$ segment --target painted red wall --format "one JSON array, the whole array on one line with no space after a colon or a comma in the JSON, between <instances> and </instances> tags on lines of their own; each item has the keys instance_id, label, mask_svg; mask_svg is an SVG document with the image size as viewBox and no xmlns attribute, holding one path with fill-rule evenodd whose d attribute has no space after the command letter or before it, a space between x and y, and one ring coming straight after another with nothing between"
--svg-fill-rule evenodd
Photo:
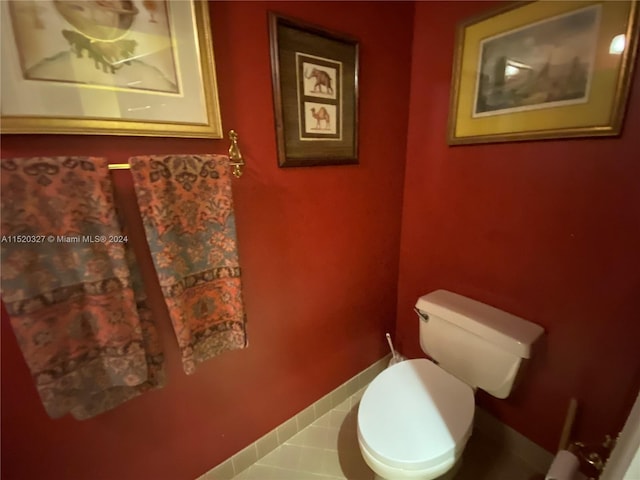
<instances>
[{"instance_id":1,"label":"painted red wall","mask_svg":"<svg viewBox=\"0 0 640 480\"><path fill-rule=\"evenodd\" d=\"M394 327L400 222L407 122L413 6L409 3L283 3L212 2L212 26L224 127L237 129L248 166L242 179L233 182L250 345L249 349L230 352L201 365L194 376L184 376L157 282L147 285L166 348L168 387L146 394L96 418L80 422L71 419L49 420L40 404L4 312L2 320L2 479L57 479L193 479L253 441L387 353L384 332ZM358 37L361 49L360 92L360 165L289 169L277 169L266 10L270 9ZM69 155L105 155L115 164L135 154L225 152L229 142L192 139L18 135L2 137L2 156ZM115 187L135 228L135 246L148 282L154 275L144 241L129 172L114 172Z\"/></svg>"},{"instance_id":2,"label":"painted red wall","mask_svg":"<svg viewBox=\"0 0 640 480\"><path fill-rule=\"evenodd\" d=\"M478 402L508 424L552 452L557 446L569 399L574 395L580 403L574 438L601 442L605 433L618 433L640 387L640 358L637 345L640 338L640 147L637 136L640 125L640 72L636 71L623 134L618 138L546 141L450 147L445 144L456 23L493 7L485 2L416 2L410 106L400 257L397 324L400 349L412 356L424 356L418 344L418 321L411 309L419 296L441 287L475 298L542 325L547 330L520 388L508 400L497 400L479 391Z\"/></svg>"}]
</instances>

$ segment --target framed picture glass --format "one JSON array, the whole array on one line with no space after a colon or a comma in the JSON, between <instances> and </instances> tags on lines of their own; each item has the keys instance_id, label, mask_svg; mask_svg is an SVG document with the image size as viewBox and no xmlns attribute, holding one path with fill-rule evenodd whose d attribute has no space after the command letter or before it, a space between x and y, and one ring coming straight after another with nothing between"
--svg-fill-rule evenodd
<instances>
[{"instance_id":1,"label":"framed picture glass","mask_svg":"<svg viewBox=\"0 0 640 480\"><path fill-rule=\"evenodd\" d=\"M284 167L358 163L357 123L358 85L358 43L355 39L270 12L269 17L272 73L279 166Z\"/></svg>"},{"instance_id":2,"label":"framed picture glass","mask_svg":"<svg viewBox=\"0 0 640 480\"><path fill-rule=\"evenodd\" d=\"M207 2L187 0L120 0L116 2L75 0L10 0L1 2L2 44L1 69L2 97L2 133L107 134L200 137L222 138L222 134Z\"/></svg>"},{"instance_id":3,"label":"framed picture glass","mask_svg":"<svg viewBox=\"0 0 640 480\"><path fill-rule=\"evenodd\" d=\"M552 138L615 135L620 134L638 41L638 10L636 1L568 1L558 2L537 1L524 3L520 2L463 23L458 27L451 99L448 140L450 144L464 144Z\"/></svg>"}]
</instances>

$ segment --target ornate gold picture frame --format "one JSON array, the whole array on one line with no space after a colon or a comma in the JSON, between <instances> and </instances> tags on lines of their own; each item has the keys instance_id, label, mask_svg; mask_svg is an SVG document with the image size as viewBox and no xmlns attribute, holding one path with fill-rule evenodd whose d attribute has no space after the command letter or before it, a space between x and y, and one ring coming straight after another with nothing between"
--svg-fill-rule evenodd
<instances>
[{"instance_id":1,"label":"ornate gold picture frame","mask_svg":"<svg viewBox=\"0 0 640 480\"><path fill-rule=\"evenodd\" d=\"M358 41L350 37L270 12L269 23L273 91L279 166L284 167L348 164L358 164Z\"/></svg>"},{"instance_id":2,"label":"ornate gold picture frame","mask_svg":"<svg viewBox=\"0 0 640 480\"><path fill-rule=\"evenodd\" d=\"M198 0L127 0L112 3L77 0L56 1L52 0L31 1L10 0L1 2L2 52L1 58L2 110L1 131L7 133L95 134L223 138L218 99L213 49L210 28L208 2Z\"/></svg>"},{"instance_id":3,"label":"ornate gold picture frame","mask_svg":"<svg viewBox=\"0 0 640 480\"><path fill-rule=\"evenodd\" d=\"M452 145L572 137L617 135L621 131L638 41L638 6L636 1L611 1L520 2L462 23L458 26L450 105L448 143Z\"/></svg>"}]
</instances>

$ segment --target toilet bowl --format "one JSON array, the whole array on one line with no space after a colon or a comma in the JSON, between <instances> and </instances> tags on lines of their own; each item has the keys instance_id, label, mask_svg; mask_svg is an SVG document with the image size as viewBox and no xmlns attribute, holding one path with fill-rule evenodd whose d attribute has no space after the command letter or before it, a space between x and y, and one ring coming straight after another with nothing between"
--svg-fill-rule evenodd
<instances>
[{"instance_id":1,"label":"toilet bowl","mask_svg":"<svg viewBox=\"0 0 640 480\"><path fill-rule=\"evenodd\" d=\"M468 385L449 374L427 359L417 359L398 363L382 372L367 388L361 400L358 412L358 439L362 455L365 461L376 474L385 479L400 480L405 479L428 480L440 477L452 468L459 458L471 434L474 410L474 392Z\"/></svg>"},{"instance_id":2,"label":"toilet bowl","mask_svg":"<svg viewBox=\"0 0 640 480\"><path fill-rule=\"evenodd\" d=\"M359 446L364 460L377 475L387 480L429 480L451 475L453 468L459 460L471 433L475 406L474 392L477 387L497 398L506 398L512 390L523 360L529 358L532 344L544 333L542 327L491 306L445 290L438 290L417 299L416 308L420 322L420 346L438 364L426 359L410 360L392 365L375 378L366 389L359 406L357 421Z\"/></svg>"}]
</instances>

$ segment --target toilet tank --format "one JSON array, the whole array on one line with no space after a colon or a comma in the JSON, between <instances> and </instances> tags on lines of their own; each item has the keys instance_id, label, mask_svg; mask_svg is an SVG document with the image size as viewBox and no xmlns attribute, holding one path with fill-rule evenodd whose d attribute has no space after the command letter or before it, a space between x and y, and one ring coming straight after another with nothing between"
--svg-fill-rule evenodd
<instances>
[{"instance_id":1,"label":"toilet tank","mask_svg":"<svg viewBox=\"0 0 640 480\"><path fill-rule=\"evenodd\" d=\"M418 298L416 309L420 318L420 343L423 351L436 361L440 367L475 388L479 388L498 398L506 398L511 391L523 359L530 358L531 346L542 334L544 330L540 326L516 316L469 298L444 290L438 290Z\"/></svg>"}]
</instances>

